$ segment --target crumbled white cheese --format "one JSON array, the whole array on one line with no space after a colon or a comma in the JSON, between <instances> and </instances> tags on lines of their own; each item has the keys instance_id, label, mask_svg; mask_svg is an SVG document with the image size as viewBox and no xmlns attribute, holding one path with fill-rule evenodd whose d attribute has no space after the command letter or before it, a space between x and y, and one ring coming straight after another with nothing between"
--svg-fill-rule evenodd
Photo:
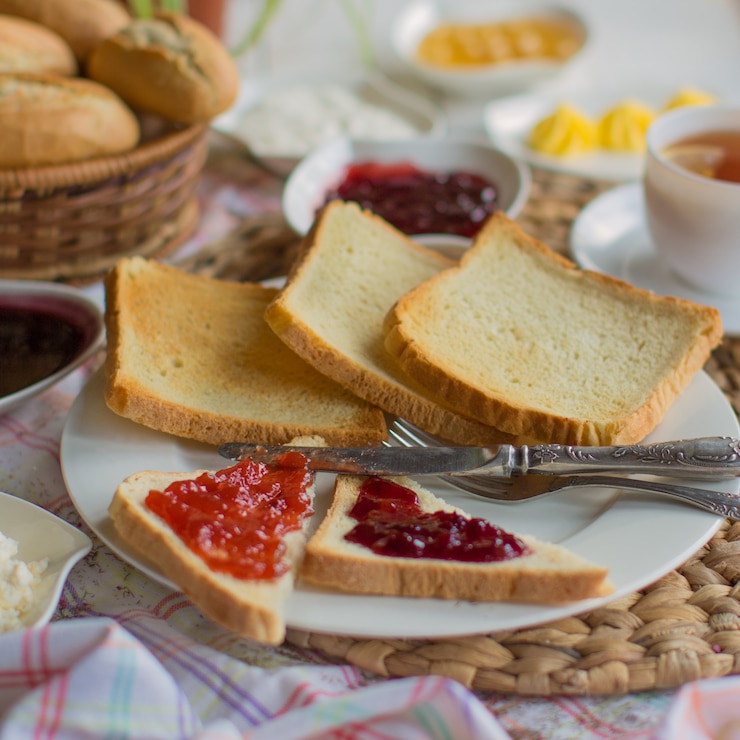
<instances>
[{"instance_id":1,"label":"crumbled white cheese","mask_svg":"<svg viewBox=\"0 0 740 740\"><path fill-rule=\"evenodd\" d=\"M311 86L294 86L276 91L264 99L260 104L245 112L239 123L239 132L255 153L261 156L301 157L317 146L339 136L345 136L355 139L404 139L416 136L419 132L409 121L389 108L371 103L350 89L335 84Z\"/></svg>"},{"instance_id":2,"label":"crumbled white cheese","mask_svg":"<svg viewBox=\"0 0 740 740\"><path fill-rule=\"evenodd\" d=\"M24 617L33 605L36 592L42 576L48 564L48 560L31 561L27 563L17 558L18 550L18 543L0 532L0 633L17 629L22 626Z\"/></svg>"}]
</instances>

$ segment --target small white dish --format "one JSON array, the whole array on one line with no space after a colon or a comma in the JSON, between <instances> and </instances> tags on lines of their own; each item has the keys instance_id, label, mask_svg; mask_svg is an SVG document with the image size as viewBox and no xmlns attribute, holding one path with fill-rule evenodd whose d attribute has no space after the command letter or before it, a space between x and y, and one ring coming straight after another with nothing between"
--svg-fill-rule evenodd
<instances>
[{"instance_id":1,"label":"small white dish","mask_svg":"<svg viewBox=\"0 0 740 740\"><path fill-rule=\"evenodd\" d=\"M394 21L391 31L391 42L394 53L405 68L421 80L435 88L456 96L489 98L519 92L551 82L573 68L586 49L588 38L588 29L582 16L564 3L549 3L538 0L511 0L494 3L487 2L447 4L444 8L432 0L420 0L407 5ZM491 23L532 16L560 20L572 26L581 39L581 46L576 53L564 60L533 59L461 68L446 68L420 62L415 54L421 41L432 30L443 23Z\"/></svg>"},{"instance_id":2,"label":"small white dish","mask_svg":"<svg viewBox=\"0 0 740 740\"><path fill-rule=\"evenodd\" d=\"M305 234L313 223L316 211L323 203L327 192L342 181L349 164L361 162L390 163L408 162L425 171L438 172L466 171L483 176L496 186L499 208L512 218L516 217L528 199L531 183L531 175L526 165L488 145L449 139L422 138L411 141L353 141L345 138L332 141L314 151L296 167L286 183L282 197L283 212L288 223L298 234ZM469 244L469 240L452 237L439 238L460 245Z\"/></svg>"},{"instance_id":3,"label":"small white dish","mask_svg":"<svg viewBox=\"0 0 740 740\"><path fill-rule=\"evenodd\" d=\"M32 608L23 617L23 628L42 626L49 622L55 611L67 578L73 566L89 552L92 544L90 538L80 530L43 508L7 492L0 492L0 532L18 543L17 559L27 562L47 559L48 563L40 582Z\"/></svg>"},{"instance_id":4,"label":"small white dish","mask_svg":"<svg viewBox=\"0 0 740 740\"><path fill-rule=\"evenodd\" d=\"M58 382L89 359L102 345L105 333L103 314L97 303L76 288L56 283L18 280L0 280L0 318L16 310L36 312L58 320L73 328L75 333L75 346L66 363L37 381L0 397L0 415L5 414Z\"/></svg>"},{"instance_id":5,"label":"small white dish","mask_svg":"<svg viewBox=\"0 0 740 740\"><path fill-rule=\"evenodd\" d=\"M336 73L322 77L311 74L249 80L244 84L234 105L211 123L214 129L245 144L253 156L270 170L281 176L287 176L304 155L316 147L335 137L348 135L347 129L353 126L353 118L346 108L344 94L399 118L411 128L414 136L442 136L447 130L446 119L439 108L426 98L396 84L381 74ZM297 95L330 95L336 108L330 112L320 111L309 112L297 101L281 114L280 125L286 130L279 137L272 133L268 142L262 136L250 135L245 121L271 102L278 95L282 97L293 92ZM290 132L295 132L295 140L290 151L280 146ZM376 132L377 138L393 138Z\"/></svg>"},{"instance_id":6,"label":"small white dish","mask_svg":"<svg viewBox=\"0 0 740 740\"><path fill-rule=\"evenodd\" d=\"M740 337L740 296L736 299L702 292L686 283L659 259L647 230L642 187L639 183L630 183L614 188L597 197L584 208L574 222L570 237L570 248L574 259L582 268L598 271L626 281L637 287L650 290L660 295L671 295L714 307L720 311L725 334Z\"/></svg>"}]
</instances>

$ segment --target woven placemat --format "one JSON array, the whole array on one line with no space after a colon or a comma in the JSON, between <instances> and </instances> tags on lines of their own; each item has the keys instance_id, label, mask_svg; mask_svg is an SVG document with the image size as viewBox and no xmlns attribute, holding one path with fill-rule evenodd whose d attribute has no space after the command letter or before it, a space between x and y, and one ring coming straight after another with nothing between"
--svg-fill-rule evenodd
<instances>
[{"instance_id":1,"label":"woven placemat","mask_svg":"<svg viewBox=\"0 0 740 740\"><path fill-rule=\"evenodd\" d=\"M451 677L471 689L535 696L556 695L609 695L676 687L693 680L740 673L740 523L724 522L717 534L686 563L647 588L620 598L597 610L530 628L443 640L362 639L289 630L287 641L301 647L319 650L328 655L383 676L396 677L433 674ZM299 243L279 213L246 219L237 230L181 263L183 268L222 279L259 280L287 273ZM517 220L525 230L557 251L567 255L570 226L583 205L612 185L535 170L531 198ZM736 412L740 411L740 340L728 338L713 354L705 368L726 395Z\"/></svg>"}]
</instances>

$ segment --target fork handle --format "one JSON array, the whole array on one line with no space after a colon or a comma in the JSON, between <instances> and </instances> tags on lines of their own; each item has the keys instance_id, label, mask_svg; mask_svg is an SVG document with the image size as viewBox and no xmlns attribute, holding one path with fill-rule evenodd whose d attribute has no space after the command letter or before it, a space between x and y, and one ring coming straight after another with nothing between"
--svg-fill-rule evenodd
<instances>
[{"instance_id":1,"label":"fork handle","mask_svg":"<svg viewBox=\"0 0 740 740\"><path fill-rule=\"evenodd\" d=\"M736 521L740 521L740 495L725 492L679 485L664 482L605 476L594 476L581 478L575 477L573 481L579 481L582 486L587 480L589 485L602 485L637 490L648 491L664 494L681 499L697 507Z\"/></svg>"},{"instance_id":2,"label":"fork handle","mask_svg":"<svg viewBox=\"0 0 740 740\"><path fill-rule=\"evenodd\" d=\"M534 472L538 473L569 474L615 472L690 478L726 478L740 476L740 440L727 436L716 436L663 442L643 445L609 446L581 446L549 444L511 448L513 470L518 473ZM485 472L483 468L477 468L476 473Z\"/></svg>"}]
</instances>

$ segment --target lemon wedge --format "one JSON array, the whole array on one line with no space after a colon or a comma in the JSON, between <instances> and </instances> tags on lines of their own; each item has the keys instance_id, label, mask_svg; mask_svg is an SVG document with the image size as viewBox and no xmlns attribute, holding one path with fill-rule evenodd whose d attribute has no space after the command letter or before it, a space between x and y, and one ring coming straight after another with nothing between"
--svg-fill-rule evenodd
<instances>
[{"instance_id":1,"label":"lemon wedge","mask_svg":"<svg viewBox=\"0 0 740 740\"><path fill-rule=\"evenodd\" d=\"M645 148L645 132L655 117L655 111L647 105L637 100L625 100L610 109L603 115L598 124L598 140L601 147L607 150L623 152L642 152Z\"/></svg>"},{"instance_id":2,"label":"lemon wedge","mask_svg":"<svg viewBox=\"0 0 740 740\"><path fill-rule=\"evenodd\" d=\"M716 95L691 87L685 87L676 92L665 104L663 110L667 111L676 108L689 105L710 105L715 103L719 100Z\"/></svg>"},{"instance_id":3,"label":"lemon wedge","mask_svg":"<svg viewBox=\"0 0 740 740\"><path fill-rule=\"evenodd\" d=\"M562 103L552 113L541 120L534 126L530 133L528 144L534 150L551 156L566 157L586 154L594 150L597 144L597 132L595 122L573 106Z\"/></svg>"}]
</instances>

